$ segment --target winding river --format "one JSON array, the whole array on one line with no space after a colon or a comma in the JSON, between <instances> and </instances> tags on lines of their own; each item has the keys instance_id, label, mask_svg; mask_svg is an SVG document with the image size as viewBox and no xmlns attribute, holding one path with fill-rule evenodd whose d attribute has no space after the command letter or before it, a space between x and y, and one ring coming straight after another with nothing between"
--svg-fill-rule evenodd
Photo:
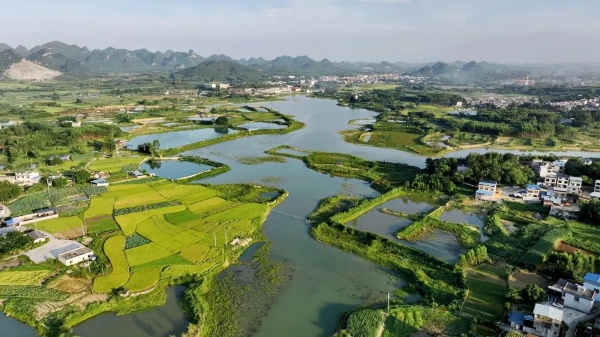
<instances>
[{"instance_id":1,"label":"winding river","mask_svg":"<svg viewBox=\"0 0 600 337\"><path fill-rule=\"evenodd\" d=\"M264 135L238 139L196 150L185 152L184 155L197 155L228 164L233 169L225 174L203 180L202 183L222 183L253 182L280 187L290 192L289 197L270 214L264 225L265 232L272 245L272 255L274 259L286 261L293 269L291 282L287 283L266 316L262 320L255 336L263 337L280 336L330 336L334 332L338 316L343 312L363 304L383 301L388 291L392 292L403 282L371 262L316 241L310 237L307 225L302 219L314 210L320 199L342 193L363 196L373 196L378 194L361 180L333 177L310 170L299 160L289 159L284 163L267 162L255 165L245 165L236 161L236 157L264 156L264 151L280 145L286 145L313 150L346 153L373 160L401 162L420 167L424 166L425 157L397 150L371 147L346 143L337 132L353 127L347 124L350 119L371 119L377 114L366 110L338 107L335 101L296 96L289 100L264 103L262 105L285 113L306 124L305 128L286 135ZM173 317L168 324L156 325L152 323L154 312L161 312L165 307L154 309L146 315L116 317L112 315L98 316L76 327L75 332L82 336L97 336L98 327L103 326L103 334L112 337L127 336L167 336L180 331L186 320L181 317ZM35 336L30 328L0 315L0 336ZM464 156L470 152L486 152L486 149L472 149L448 154L454 157ZM558 155L579 155L589 157L600 157L600 153L554 153ZM152 326L151 334L147 326ZM164 139L161 144L170 140Z\"/></svg>"}]
</instances>

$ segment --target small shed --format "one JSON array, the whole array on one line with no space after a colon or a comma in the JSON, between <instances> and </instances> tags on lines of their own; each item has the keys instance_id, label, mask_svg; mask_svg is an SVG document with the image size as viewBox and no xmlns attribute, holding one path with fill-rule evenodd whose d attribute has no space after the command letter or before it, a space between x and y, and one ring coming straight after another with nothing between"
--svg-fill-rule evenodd
<instances>
[{"instance_id":1,"label":"small shed","mask_svg":"<svg viewBox=\"0 0 600 337\"><path fill-rule=\"evenodd\" d=\"M78 264L84 261L92 260L94 255L93 251L86 247L82 247L75 249L58 255L58 260L67 266L74 265Z\"/></svg>"},{"instance_id":2,"label":"small shed","mask_svg":"<svg viewBox=\"0 0 600 337\"><path fill-rule=\"evenodd\" d=\"M48 239L47 235L39 231L35 230L28 233L26 234L33 240L34 244L38 244L39 243L44 242Z\"/></svg>"}]
</instances>

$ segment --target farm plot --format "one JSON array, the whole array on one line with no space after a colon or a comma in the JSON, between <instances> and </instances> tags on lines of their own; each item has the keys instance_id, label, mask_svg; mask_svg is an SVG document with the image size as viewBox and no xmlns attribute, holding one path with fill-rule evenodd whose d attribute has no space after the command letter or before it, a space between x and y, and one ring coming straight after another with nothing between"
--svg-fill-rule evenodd
<instances>
[{"instance_id":1,"label":"farm plot","mask_svg":"<svg viewBox=\"0 0 600 337\"><path fill-rule=\"evenodd\" d=\"M93 171L116 172L120 172L125 166L134 165L138 165L141 161L143 157L135 156L128 157L104 158L96 160L91 163L88 168Z\"/></svg>"},{"instance_id":2,"label":"farm plot","mask_svg":"<svg viewBox=\"0 0 600 337\"><path fill-rule=\"evenodd\" d=\"M443 309L437 309L413 307L401 307L392 309L385 322L384 332L380 336L385 337L431 336L460 336L464 334L468 334L472 328L471 320L453 315L452 313Z\"/></svg>"},{"instance_id":3,"label":"farm plot","mask_svg":"<svg viewBox=\"0 0 600 337\"><path fill-rule=\"evenodd\" d=\"M188 210L185 210L180 212L167 214L164 216L167 221L171 224L174 225L178 225L187 222L197 220L199 220L199 216L192 212Z\"/></svg>"},{"instance_id":4,"label":"farm plot","mask_svg":"<svg viewBox=\"0 0 600 337\"><path fill-rule=\"evenodd\" d=\"M125 254L128 262L130 266L134 266L143 264L159 259L172 255L171 251L165 248L154 242L150 242L150 243L133 248L125 250Z\"/></svg>"},{"instance_id":5,"label":"farm plot","mask_svg":"<svg viewBox=\"0 0 600 337\"><path fill-rule=\"evenodd\" d=\"M76 278L66 275L49 285L49 289L50 288L69 293L77 293L83 291L88 288L91 284L89 280L81 278Z\"/></svg>"},{"instance_id":6,"label":"farm plot","mask_svg":"<svg viewBox=\"0 0 600 337\"><path fill-rule=\"evenodd\" d=\"M49 232L50 233L55 233L73 229L81 229L83 222L81 218L74 216L70 217L61 217L47 220L39 222L33 226L40 230Z\"/></svg>"},{"instance_id":7,"label":"farm plot","mask_svg":"<svg viewBox=\"0 0 600 337\"><path fill-rule=\"evenodd\" d=\"M85 211L84 215L84 219L92 218L97 216L106 215L112 215L113 211L113 206L116 198L95 197L91 199L89 208Z\"/></svg>"},{"instance_id":8,"label":"farm plot","mask_svg":"<svg viewBox=\"0 0 600 337\"><path fill-rule=\"evenodd\" d=\"M143 264L136 266L131 267L131 271L133 272L144 269L152 267L160 267L162 268L167 266L184 265L190 265L191 263L187 260L177 254L174 254L169 256L159 259Z\"/></svg>"},{"instance_id":9,"label":"farm plot","mask_svg":"<svg viewBox=\"0 0 600 337\"><path fill-rule=\"evenodd\" d=\"M199 185L176 185L169 189L162 189L157 191L166 198L177 199L181 198L195 194L203 193L210 194L214 191L203 186Z\"/></svg>"},{"instance_id":10,"label":"farm plot","mask_svg":"<svg viewBox=\"0 0 600 337\"><path fill-rule=\"evenodd\" d=\"M140 192L142 193L130 194L126 195L117 197L113 207L116 209L120 209L124 208L151 204L158 203L166 201L166 199L156 191L150 190L151 191Z\"/></svg>"},{"instance_id":11,"label":"farm plot","mask_svg":"<svg viewBox=\"0 0 600 337\"><path fill-rule=\"evenodd\" d=\"M93 292L107 293L126 284L130 276L128 263L124 252L125 242L125 237L122 235L116 235L108 238L104 244L104 252L110 261L113 270L107 275L97 277L94 281L93 286Z\"/></svg>"},{"instance_id":12,"label":"farm plot","mask_svg":"<svg viewBox=\"0 0 600 337\"><path fill-rule=\"evenodd\" d=\"M130 195L134 194L138 194L146 192L156 192L153 188L145 184L123 184L119 185L110 185L108 188L108 192L101 195L105 198L116 198Z\"/></svg>"},{"instance_id":13,"label":"farm plot","mask_svg":"<svg viewBox=\"0 0 600 337\"><path fill-rule=\"evenodd\" d=\"M160 278L161 272L161 267L150 267L132 273L129 280L125 285L124 288L129 290L135 292L141 291L149 289L157 284Z\"/></svg>"},{"instance_id":14,"label":"farm plot","mask_svg":"<svg viewBox=\"0 0 600 337\"><path fill-rule=\"evenodd\" d=\"M162 271L161 277L162 279L171 278L176 278L188 275L198 274L202 274L208 271L217 266L220 262L211 262L213 263L208 263L200 265L175 265L169 266Z\"/></svg>"},{"instance_id":15,"label":"farm plot","mask_svg":"<svg viewBox=\"0 0 600 337\"><path fill-rule=\"evenodd\" d=\"M172 236L167 234L159 229L152 218L148 218L142 222L141 221L137 227L137 232L144 237L153 242L168 250L172 253L177 253L182 249L188 246L188 243L181 242L176 240Z\"/></svg>"},{"instance_id":16,"label":"farm plot","mask_svg":"<svg viewBox=\"0 0 600 337\"><path fill-rule=\"evenodd\" d=\"M214 207L226 202L225 200L219 197L214 197L199 202L195 202L193 203L188 205L188 209L192 212L197 213L202 211L207 208Z\"/></svg>"},{"instance_id":17,"label":"farm plot","mask_svg":"<svg viewBox=\"0 0 600 337\"><path fill-rule=\"evenodd\" d=\"M182 257L190 261L195 263L199 263L203 262L210 249L209 245L203 244L193 244L183 249L180 253Z\"/></svg>"},{"instance_id":18,"label":"farm plot","mask_svg":"<svg viewBox=\"0 0 600 337\"><path fill-rule=\"evenodd\" d=\"M0 272L0 285L5 286L28 285L39 285L45 279L50 275L50 271L46 270L34 270L32 271L12 271Z\"/></svg>"},{"instance_id":19,"label":"farm plot","mask_svg":"<svg viewBox=\"0 0 600 337\"><path fill-rule=\"evenodd\" d=\"M203 190L196 189L196 193L183 195L175 199L182 203L187 205L208 199L215 197L217 194L217 192L211 189L206 188L202 186Z\"/></svg>"},{"instance_id":20,"label":"farm plot","mask_svg":"<svg viewBox=\"0 0 600 337\"><path fill-rule=\"evenodd\" d=\"M263 204L247 203L248 204L243 204L230 209L225 212L221 212L207 217L203 219L204 221L213 222L225 221L229 220L242 219L251 219L256 217L261 216L266 212L267 206Z\"/></svg>"},{"instance_id":21,"label":"farm plot","mask_svg":"<svg viewBox=\"0 0 600 337\"><path fill-rule=\"evenodd\" d=\"M183 211L186 207L183 205L178 205L176 206L172 206L149 210L142 212L132 213L125 215L115 217L116 222L118 223L125 235L130 235L134 233L136 229L137 224L155 215L159 215L163 214L179 212Z\"/></svg>"},{"instance_id":22,"label":"farm plot","mask_svg":"<svg viewBox=\"0 0 600 337\"><path fill-rule=\"evenodd\" d=\"M97 234L112 231L119 230L119 227L112 217L113 216L100 216L93 218L87 219L85 221L87 233L92 234Z\"/></svg>"},{"instance_id":23,"label":"farm plot","mask_svg":"<svg viewBox=\"0 0 600 337\"><path fill-rule=\"evenodd\" d=\"M348 318L346 330L353 336L378 337L380 328L384 321L385 317L384 313L380 310L368 310L361 310L354 313Z\"/></svg>"},{"instance_id":24,"label":"farm plot","mask_svg":"<svg viewBox=\"0 0 600 337\"><path fill-rule=\"evenodd\" d=\"M503 313L503 305L507 288L506 272L504 267L499 267L485 264L469 271L467 275L467 283L469 290L469 295L463 306L462 312L475 316L480 316L491 320L496 319L500 319Z\"/></svg>"}]
</instances>

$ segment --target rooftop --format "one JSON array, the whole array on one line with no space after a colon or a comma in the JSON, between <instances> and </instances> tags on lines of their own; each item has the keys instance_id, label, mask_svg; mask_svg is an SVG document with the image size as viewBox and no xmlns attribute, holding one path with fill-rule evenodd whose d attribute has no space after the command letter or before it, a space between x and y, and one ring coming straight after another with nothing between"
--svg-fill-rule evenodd
<instances>
[{"instance_id":1,"label":"rooftop","mask_svg":"<svg viewBox=\"0 0 600 337\"><path fill-rule=\"evenodd\" d=\"M492 196L494 195L494 192L493 191L483 190L478 190L477 189L476 194L480 194Z\"/></svg>"},{"instance_id":2,"label":"rooftop","mask_svg":"<svg viewBox=\"0 0 600 337\"><path fill-rule=\"evenodd\" d=\"M567 281L563 279L559 279L554 285L550 286L551 288L560 289L562 292L567 293L583 298L590 300L594 300L596 296L596 292L592 289L588 289L583 286L573 283Z\"/></svg>"},{"instance_id":3,"label":"rooftop","mask_svg":"<svg viewBox=\"0 0 600 337\"><path fill-rule=\"evenodd\" d=\"M561 321L562 323L563 317L563 313L560 309L547 305L538 303L537 305L536 303L534 310L534 314L537 315L548 317L554 320Z\"/></svg>"},{"instance_id":4,"label":"rooftop","mask_svg":"<svg viewBox=\"0 0 600 337\"><path fill-rule=\"evenodd\" d=\"M58 257L66 260L74 258L91 252L93 251L86 247L81 247L64 253L60 253Z\"/></svg>"},{"instance_id":5,"label":"rooftop","mask_svg":"<svg viewBox=\"0 0 600 337\"><path fill-rule=\"evenodd\" d=\"M498 184L494 181L487 181L483 180L485 181L480 181L479 184L480 185L492 186L496 186Z\"/></svg>"},{"instance_id":6,"label":"rooftop","mask_svg":"<svg viewBox=\"0 0 600 337\"><path fill-rule=\"evenodd\" d=\"M524 318L525 317L524 313L514 310L509 314L509 322L521 325L523 324Z\"/></svg>"},{"instance_id":7,"label":"rooftop","mask_svg":"<svg viewBox=\"0 0 600 337\"><path fill-rule=\"evenodd\" d=\"M540 189L540 186L536 184L527 184L526 187L526 189Z\"/></svg>"},{"instance_id":8,"label":"rooftop","mask_svg":"<svg viewBox=\"0 0 600 337\"><path fill-rule=\"evenodd\" d=\"M588 273L584 276L584 281L591 284L598 285L600 286L600 274Z\"/></svg>"},{"instance_id":9,"label":"rooftop","mask_svg":"<svg viewBox=\"0 0 600 337\"><path fill-rule=\"evenodd\" d=\"M34 240L39 239L46 238L47 236L43 233L39 231L35 230L28 233L27 234L28 236Z\"/></svg>"}]
</instances>

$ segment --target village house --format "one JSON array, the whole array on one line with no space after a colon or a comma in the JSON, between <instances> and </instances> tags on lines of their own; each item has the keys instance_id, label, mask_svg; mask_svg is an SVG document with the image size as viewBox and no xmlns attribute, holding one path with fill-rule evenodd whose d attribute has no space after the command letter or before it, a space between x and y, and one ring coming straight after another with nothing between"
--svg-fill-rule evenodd
<instances>
[{"instance_id":1,"label":"village house","mask_svg":"<svg viewBox=\"0 0 600 337\"><path fill-rule=\"evenodd\" d=\"M104 187L109 186L109 182L104 178L101 178L97 179L90 181L90 183L96 186L100 187Z\"/></svg>"},{"instance_id":2,"label":"village house","mask_svg":"<svg viewBox=\"0 0 600 337\"><path fill-rule=\"evenodd\" d=\"M596 180L595 183L594 188L594 192L600 192L600 180Z\"/></svg>"},{"instance_id":3,"label":"village house","mask_svg":"<svg viewBox=\"0 0 600 337\"><path fill-rule=\"evenodd\" d=\"M48 239L47 235L39 231L35 230L28 233L27 234L33 241L34 244L36 244L44 242Z\"/></svg>"},{"instance_id":4,"label":"village house","mask_svg":"<svg viewBox=\"0 0 600 337\"><path fill-rule=\"evenodd\" d=\"M527 333L531 333L535 332L534 325L534 315L528 315L522 312L514 310L509 314L508 322L509 320L511 328L515 330L520 331Z\"/></svg>"},{"instance_id":5,"label":"village house","mask_svg":"<svg viewBox=\"0 0 600 337\"><path fill-rule=\"evenodd\" d=\"M495 193L496 195L497 183L494 181L480 181L478 185L478 188L475 195L475 199L478 200L485 200L489 201L494 199Z\"/></svg>"},{"instance_id":6,"label":"village house","mask_svg":"<svg viewBox=\"0 0 600 337\"><path fill-rule=\"evenodd\" d=\"M526 187L526 193L525 197L528 198L532 199L537 198L539 199L541 190L540 186L536 184L527 184Z\"/></svg>"},{"instance_id":7,"label":"village house","mask_svg":"<svg viewBox=\"0 0 600 337\"><path fill-rule=\"evenodd\" d=\"M588 273L584 276L584 281L583 286L589 289L593 289L597 294L595 300L596 302L600 302L600 274Z\"/></svg>"},{"instance_id":8,"label":"village house","mask_svg":"<svg viewBox=\"0 0 600 337\"><path fill-rule=\"evenodd\" d=\"M585 313L589 313L592 311L597 294L598 295L594 289L589 289L584 286L569 282L563 279L559 279L554 285L548 286L547 291L548 297L548 301L556 305L574 309Z\"/></svg>"},{"instance_id":9,"label":"village house","mask_svg":"<svg viewBox=\"0 0 600 337\"><path fill-rule=\"evenodd\" d=\"M593 162L591 158L584 158L583 161L584 165L591 165Z\"/></svg>"},{"instance_id":10,"label":"village house","mask_svg":"<svg viewBox=\"0 0 600 337\"><path fill-rule=\"evenodd\" d=\"M567 194L577 195L580 194L582 185L582 177L576 177L563 174L556 174L552 173L544 177L544 185L548 187L554 187L561 190L565 189Z\"/></svg>"},{"instance_id":11,"label":"village house","mask_svg":"<svg viewBox=\"0 0 600 337\"><path fill-rule=\"evenodd\" d=\"M75 265L85 261L92 260L94 259L94 255L93 251L86 247L82 247L75 249L58 255L58 260L66 266Z\"/></svg>"},{"instance_id":12,"label":"village house","mask_svg":"<svg viewBox=\"0 0 600 337\"><path fill-rule=\"evenodd\" d=\"M544 337L558 337L561 329L561 325L563 320L563 312L559 309L552 306L538 303L534 308L534 315L533 330L536 332L532 332L533 334Z\"/></svg>"},{"instance_id":13,"label":"village house","mask_svg":"<svg viewBox=\"0 0 600 337\"><path fill-rule=\"evenodd\" d=\"M590 198L593 199L600 200L600 192L594 192L590 193Z\"/></svg>"}]
</instances>

